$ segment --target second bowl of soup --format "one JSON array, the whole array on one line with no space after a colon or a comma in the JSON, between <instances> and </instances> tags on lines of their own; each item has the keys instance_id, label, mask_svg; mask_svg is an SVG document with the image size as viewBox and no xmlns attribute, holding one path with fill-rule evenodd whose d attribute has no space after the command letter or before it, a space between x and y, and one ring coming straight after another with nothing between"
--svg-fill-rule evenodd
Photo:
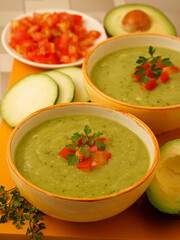
<instances>
[{"instance_id":1,"label":"second bowl of soup","mask_svg":"<svg viewBox=\"0 0 180 240\"><path fill-rule=\"evenodd\" d=\"M129 112L135 115L145 122L156 133L160 133L175 129L180 127L180 77L180 42L178 38L163 35L153 34L133 34L114 37L103 42L93 49L84 61L83 68L85 86L91 100L94 102L102 103L108 106L112 106Z\"/></svg>"}]
</instances>

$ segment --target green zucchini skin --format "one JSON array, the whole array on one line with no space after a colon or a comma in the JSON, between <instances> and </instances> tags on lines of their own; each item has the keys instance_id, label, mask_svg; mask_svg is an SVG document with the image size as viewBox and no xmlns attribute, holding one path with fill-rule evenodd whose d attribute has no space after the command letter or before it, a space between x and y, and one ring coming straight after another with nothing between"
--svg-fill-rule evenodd
<instances>
[{"instance_id":1,"label":"green zucchini skin","mask_svg":"<svg viewBox=\"0 0 180 240\"><path fill-rule=\"evenodd\" d=\"M17 82L7 91L3 98L0 107L0 111L3 121L4 119L9 126L14 127L22 120L27 116L32 113L42 108L54 105L57 101L59 94L59 89L57 83L50 77L44 74L30 74Z\"/></svg>"}]
</instances>

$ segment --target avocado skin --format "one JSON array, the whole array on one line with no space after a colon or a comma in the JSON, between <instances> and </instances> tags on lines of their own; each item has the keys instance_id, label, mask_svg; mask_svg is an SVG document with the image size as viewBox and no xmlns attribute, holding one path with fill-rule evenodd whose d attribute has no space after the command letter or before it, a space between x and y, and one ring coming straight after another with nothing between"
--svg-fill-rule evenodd
<instances>
[{"instance_id":1,"label":"avocado skin","mask_svg":"<svg viewBox=\"0 0 180 240\"><path fill-rule=\"evenodd\" d=\"M156 177L156 173L155 176L150 185L146 191L146 195L147 195L149 201L152 205L154 207L159 211L165 216L171 216L176 219L176 218L179 219L180 217L180 189L172 189L167 187L160 183ZM180 158L180 139L175 139L166 143L160 147L160 162L163 161L166 156L170 153L172 157L174 151L174 155L176 155L177 151L178 148L179 150L178 154ZM158 167L157 170L158 172Z\"/></svg>"},{"instance_id":2,"label":"avocado skin","mask_svg":"<svg viewBox=\"0 0 180 240\"><path fill-rule=\"evenodd\" d=\"M152 31L152 29L146 31L143 33L160 33L174 36L178 36L175 28L172 22L159 10L151 6L143 4L124 4L126 5L121 5L116 7L112 9L105 15L104 20L104 26L107 36L111 37L119 35L128 34L130 33L124 30L121 23L118 19L121 19L121 12L123 11L127 13L130 11L139 9L140 10L145 11L151 18L151 12L156 15L156 19L158 16L158 23L156 24L160 24L162 21L165 26L161 27L161 25L156 27L156 30ZM165 28L166 25L166 30Z\"/></svg>"}]
</instances>

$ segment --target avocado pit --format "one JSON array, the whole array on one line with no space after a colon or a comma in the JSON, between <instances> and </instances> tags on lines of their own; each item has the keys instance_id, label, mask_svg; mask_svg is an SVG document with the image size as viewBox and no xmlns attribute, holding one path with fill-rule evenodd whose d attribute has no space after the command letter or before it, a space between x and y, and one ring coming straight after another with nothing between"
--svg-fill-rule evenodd
<instances>
[{"instance_id":1,"label":"avocado pit","mask_svg":"<svg viewBox=\"0 0 180 240\"><path fill-rule=\"evenodd\" d=\"M150 29L152 23L150 17L144 12L140 10L135 10L128 12L124 17L122 21L123 26L124 30L130 33L135 32L142 31L140 32L146 31Z\"/></svg>"}]
</instances>

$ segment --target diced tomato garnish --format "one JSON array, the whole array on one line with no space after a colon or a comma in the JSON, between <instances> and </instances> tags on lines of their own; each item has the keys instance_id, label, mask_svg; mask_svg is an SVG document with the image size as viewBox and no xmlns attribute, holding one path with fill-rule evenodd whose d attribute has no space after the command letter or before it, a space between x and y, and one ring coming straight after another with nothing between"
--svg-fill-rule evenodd
<instances>
[{"instance_id":1,"label":"diced tomato garnish","mask_svg":"<svg viewBox=\"0 0 180 240\"><path fill-rule=\"evenodd\" d=\"M180 71L180 69L176 66L167 66L169 67L164 67L163 71L165 71L169 73L169 74L174 73L176 73Z\"/></svg>"},{"instance_id":2,"label":"diced tomato garnish","mask_svg":"<svg viewBox=\"0 0 180 240\"><path fill-rule=\"evenodd\" d=\"M110 153L103 151L99 151L95 152L92 156L92 162L91 167L94 168L95 168L105 165L111 157L111 153Z\"/></svg>"},{"instance_id":3,"label":"diced tomato garnish","mask_svg":"<svg viewBox=\"0 0 180 240\"><path fill-rule=\"evenodd\" d=\"M148 60L144 65L141 65L142 68L146 69L150 68L150 64Z\"/></svg>"},{"instance_id":4,"label":"diced tomato garnish","mask_svg":"<svg viewBox=\"0 0 180 240\"><path fill-rule=\"evenodd\" d=\"M169 73L165 71L163 71L160 76L160 78L162 83L166 83L169 79Z\"/></svg>"},{"instance_id":5,"label":"diced tomato garnish","mask_svg":"<svg viewBox=\"0 0 180 240\"><path fill-rule=\"evenodd\" d=\"M154 89L157 85L157 80L155 78L151 78L151 81L146 82L148 83L143 83L142 81L141 86L143 87L147 90L150 91Z\"/></svg>"},{"instance_id":6,"label":"diced tomato garnish","mask_svg":"<svg viewBox=\"0 0 180 240\"><path fill-rule=\"evenodd\" d=\"M159 67L157 68L162 68L166 67L166 66L162 64L162 59L160 57L158 60L157 58L156 68Z\"/></svg>"},{"instance_id":7,"label":"diced tomato garnish","mask_svg":"<svg viewBox=\"0 0 180 240\"><path fill-rule=\"evenodd\" d=\"M76 150L66 147L65 147L59 152L59 156L63 158L68 160L67 156L70 152L70 154L74 154L76 151Z\"/></svg>"},{"instance_id":8,"label":"diced tomato garnish","mask_svg":"<svg viewBox=\"0 0 180 240\"><path fill-rule=\"evenodd\" d=\"M87 157L81 153L80 148L76 153L76 154L80 161L83 161L89 159L91 150L89 149L85 150L89 153L89 156Z\"/></svg>"},{"instance_id":9,"label":"diced tomato garnish","mask_svg":"<svg viewBox=\"0 0 180 240\"><path fill-rule=\"evenodd\" d=\"M92 159L87 159L83 161L81 161L77 164L77 168L81 170L87 171L91 171L91 165Z\"/></svg>"}]
</instances>

